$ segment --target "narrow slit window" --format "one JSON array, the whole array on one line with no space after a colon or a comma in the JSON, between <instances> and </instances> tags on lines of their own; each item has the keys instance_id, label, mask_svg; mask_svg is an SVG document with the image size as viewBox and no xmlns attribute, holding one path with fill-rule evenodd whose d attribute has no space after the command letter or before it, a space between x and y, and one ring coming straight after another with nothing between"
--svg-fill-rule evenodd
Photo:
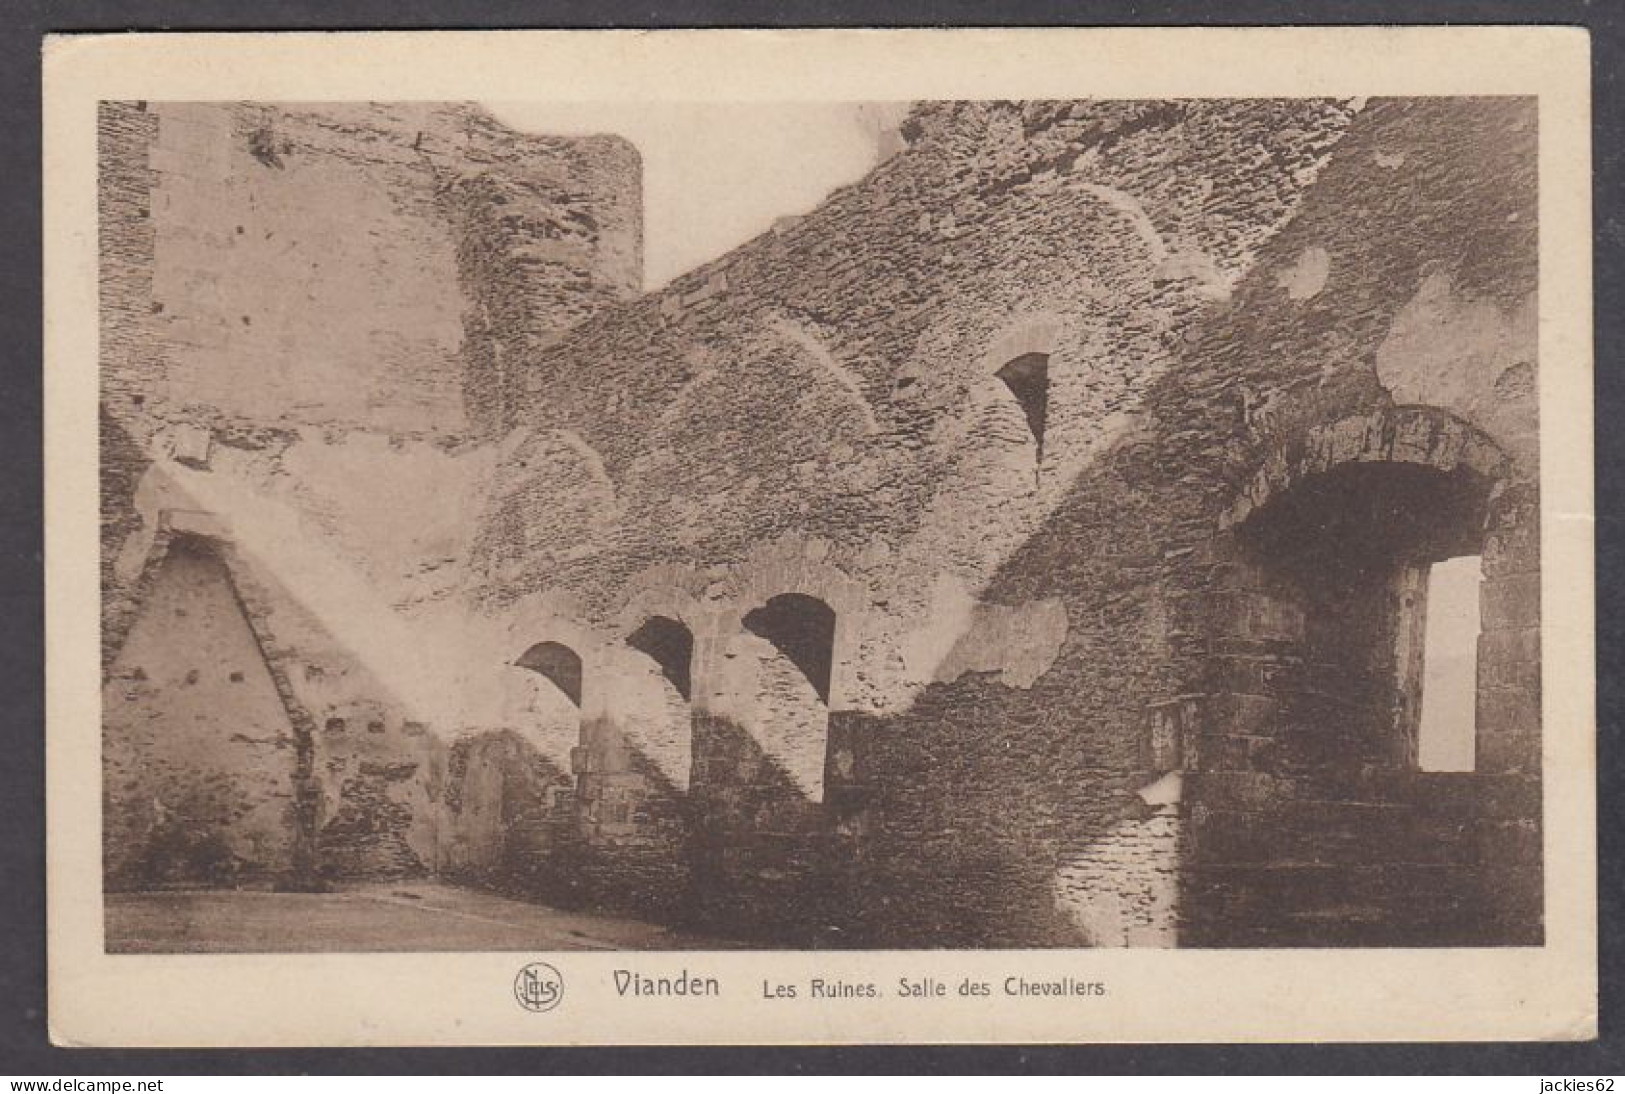
<instances>
[{"instance_id":1,"label":"narrow slit window","mask_svg":"<svg viewBox=\"0 0 1625 1094\"><path fill-rule=\"evenodd\" d=\"M1475 764L1476 677L1478 636L1481 630L1479 588L1482 577L1481 556L1456 557L1434 564L1429 573L1426 611L1422 697L1418 733L1418 766L1425 771L1472 771Z\"/></svg>"}]
</instances>

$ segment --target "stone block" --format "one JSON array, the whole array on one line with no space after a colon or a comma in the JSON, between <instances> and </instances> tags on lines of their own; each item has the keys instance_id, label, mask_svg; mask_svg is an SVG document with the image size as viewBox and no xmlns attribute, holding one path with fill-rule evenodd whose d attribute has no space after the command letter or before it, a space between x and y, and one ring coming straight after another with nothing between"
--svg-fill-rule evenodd
<instances>
[{"instance_id":1,"label":"stone block","mask_svg":"<svg viewBox=\"0 0 1625 1094\"><path fill-rule=\"evenodd\" d=\"M1480 690L1476 708L1476 720L1480 737L1498 735L1511 735L1526 736L1538 739L1541 728L1541 703L1538 691L1518 688Z\"/></svg>"},{"instance_id":2,"label":"stone block","mask_svg":"<svg viewBox=\"0 0 1625 1094\"><path fill-rule=\"evenodd\" d=\"M1539 771L1541 762L1541 748L1538 730L1534 733L1519 729L1508 731L1485 726L1481 723L1477 733L1475 763L1478 770L1488 772L1516 772L1531 773Z\"/></svg>"},{"instance_id":3,"label":"stone block","mask_svg":"<svg viewBox=\"0 0 1625 1094\"><path fill-rule=\"evenodd\" d=\"M1478 656L1480 666L1524 664L1538 665L1540 661L1540 631L1538 627L1517 627L1498 629L1486 629L1479 635Z\"/></svg>"},{"instance_id":4,"label":"stone block","mask_svg":"<svg viewBox=\"0 0 1625 1094\"><path fill-rule=\"evenodd\" d=\"M1209 715L1208 728L1210 732L1236 736L1268 738L1278 736L1283 728L1280 702L1276 699L1259 695L1229 692L1213 695L1208 704Z\"/></svg>"},{"instance_id":5,"label":"stone block","mask_svg":"<svg viewBox=\"0 0 1625 1094\"><path fill-rule=\"evenodd\" d=\"M212 453L213 443L212 431L203 427L184 425L175 428L170 437L170 450L172 458L183 465L200 470L208 470Z\"/></svg>"},{"instance_id":6,"label":"stone block","mask_svg":"<svg viewBox=\"0 0 1625 1094\"><path fill-rule=\"evenodd\" d=\"M1537 572L1527 572L1494 577L1484 581L1480 587L1481 625L1485 631L1521 628L1538 628L1541 615L1541 575Z\"/></svg>"},{"instance_id":7,"label":"stone block","mask_svg":"<svg viewBox=\"0 0 1625 1094\"><path fill-rule=\"evenodd\" d=\"M162 529L177 535L187 535L216 540L228 540L230 536L229 526L216 514L197 510L165 509L160 511L159 522ZM246 596L250 591L240 586L239 593Z\"/></svg>"}]
</instances>

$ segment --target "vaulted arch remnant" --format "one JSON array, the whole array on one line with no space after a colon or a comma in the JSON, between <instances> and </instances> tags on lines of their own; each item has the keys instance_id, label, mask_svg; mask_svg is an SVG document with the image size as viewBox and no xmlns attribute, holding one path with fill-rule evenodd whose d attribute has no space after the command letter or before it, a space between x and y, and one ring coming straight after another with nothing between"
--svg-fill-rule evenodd
<instances>
[{"instance_id":1,"label":"vaulted arch remnant","mask_svg":"<svg viewBox=\"0 0 1625 1094\"><path fill-rule=\"evenodd\" d=\"M692 632L682 623L665 616L651 616L626 638L627 644L655 661L665 678L685 701L691 698L692 661L694 642Z\"/></svg>"},{"instance_id":2,"label":"vaulted arch remnant","mask_svg":"<svg viewBox=\"0 0 1625 1094\"><path fill-rule=\"evenodd\" d=\"M825 705L830 702L836 616L834 610L822 601L804 594L788 593L771 597L767 602L743 616L745 629L771 643L801 671Z\"/></svg>"},{"instance_id":3,"label":"vaulted arch remnant","mask_svg":"<svg viewBox=\"0 0 1625 1094\"><path fill-rule=\"evenodd\" d=\"M711 893L748 892L752 916L767 921L782 917L786 908L804 908L810 898L806 878L786 870L784 864L815 854L812 840L828 823L825 795L836 650L837 610L821 598L789 589L809 586L805 575L787 569L751 582L734 603L755 606L737 618L738 631L720 636L717 656L706 661L693 724L694 780L690 795L697 824L694 863L701 900L709 903Z\"/></svg>"},{"instance_id":4,"label":"vaulted arch remnant","mask_svg":"<svg viewBox=\"0 0 1625 1094\"><path fill-rule=\"evenodd\" d=\"M532 646L515 662L516 666L534 671L551 682L577 707L581 707L583 692L583 673L581 657L568 647L553 641L546 641Z\"/></svg>"}]
</instances>

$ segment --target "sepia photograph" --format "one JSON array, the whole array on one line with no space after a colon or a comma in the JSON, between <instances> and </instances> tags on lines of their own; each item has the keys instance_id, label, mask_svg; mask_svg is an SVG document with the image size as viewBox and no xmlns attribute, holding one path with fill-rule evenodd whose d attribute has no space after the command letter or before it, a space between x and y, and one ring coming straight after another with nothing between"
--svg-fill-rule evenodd
<instances>
[{"instance_id":1,"label":"sepia photograph","mask_svg":"<svg viewBox=\"0 0 1625 1094\"><path fill-rule=\"evenodd\" d=\"M503 955L521 1011L549 1011L580 977L559 955L598 953L606 996L726 994L705 954L862 951L811 994L899 1000L938 993L935 975L863 978L861 952L1037 951L988 983L993 996L1106 996L1118 990L1080 956L1100 951L1523 950L1539 953L1549 935L1543 646L1543 439L1564 425L1543 408L1543 129L1550 121L1537 93L1393 94L976 96L628 97L403 96L94 97L95 400L100 716L95 732L100 952L123 959L212 955Z\"/></svg>"},{"instance_id":2,"label":"sepia photograph","mask_svg":"<svg viewBox=\"0 0 1625 1094\"><path fill-rule=\"evenodd\" d=\"M551 136L545 106L107 102L100 107L105 836L110 950L739 946L1516 944L1541 940L1535 116L1532 100L1305 100L675 106L636 124L656 149L615 133ZM743 192L704 187L676 144L690 144ZM795 169L763 164L755 130ZM847 181L808 205L813 177Z\"/></svg>"}]
</instances>

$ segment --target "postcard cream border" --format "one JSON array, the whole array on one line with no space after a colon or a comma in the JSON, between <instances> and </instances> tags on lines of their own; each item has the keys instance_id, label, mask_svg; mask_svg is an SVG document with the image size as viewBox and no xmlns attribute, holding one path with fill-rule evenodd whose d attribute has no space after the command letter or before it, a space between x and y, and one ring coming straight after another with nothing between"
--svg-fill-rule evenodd
<instances>
[{"instance_id":1,"label":"postcard cream border","mask_svg":"<svg viewBox=\"0 0 1625 1094\"><path fill-rule=\"evenodd\" d=\"M1530 27L864 31L469 32L60 36L45 43L47 745L50 1026L58 1044L142 1046L460 1044L976 1042L1549 1039L1595 1036L1596 988L1589 39L1580 29ZM543 1016L523 1011L509 992L522 954L107 956L102 951L98 598L96 112L97 100L637 100L735 101L1305 96L1536 95L1540 98L1540 337L1547 945L1532 949L1303 951L990 951L548 956L566 974L567 1003ZM1069 1003L949 1000L928 1005L897 1000L777 1008L754 990L762 978L929 975L1070 974L1110 985L1107 997ZM631 963L652 974L700 968L731 986L725 998L685 1003L618 1002L604 989L611 968Z\"/></svg>"}]
</instances>

